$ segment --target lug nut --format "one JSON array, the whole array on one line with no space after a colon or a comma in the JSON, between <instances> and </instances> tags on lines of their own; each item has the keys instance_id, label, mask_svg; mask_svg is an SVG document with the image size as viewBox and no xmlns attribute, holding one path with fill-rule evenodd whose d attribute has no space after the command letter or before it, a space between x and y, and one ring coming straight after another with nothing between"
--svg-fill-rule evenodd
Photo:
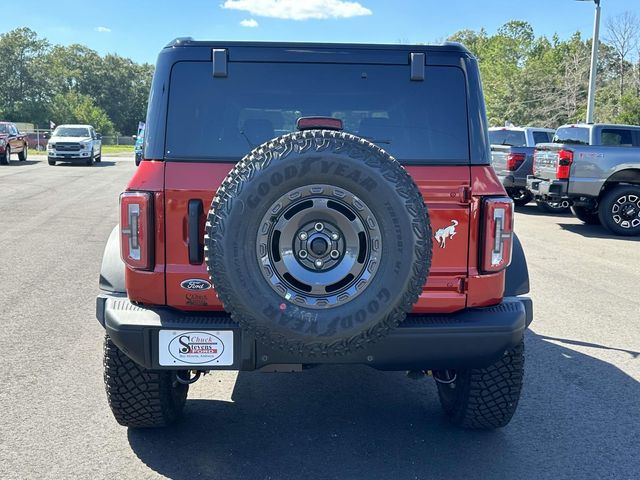
<instances>
[{"instance_id":1,"label":"lug nut","mask_svg":"<svg viewBox=\"0 0 640 480\"><path fill-rule=\"evenodd\" d=\"M307 233L303 231L304 232L300 232L299 236L300 240L304 240L303 241L307 239L308 237Z\"/></svg>"},{"instance_id":2,"label":"lug nut","mask_svg":"<svg viewBox=\"0 0 640 480\"><path fill-rule=\"evenodd\" d=\"M298 254L300 258L305 259L303 258L307 258L308 254L306 250L301 250Z\"/></svg>"},{"instance_id":3,"label":"lug nut","mask_svg":"<svg viewBox=\"0 0 640 480\"><path fill-rule=\"evenodd\" d=\"M324 225L320 222L319 222L314 225L315 230L319 232L323 230L324 229Z\"/></svg>"},{"instance_id":4,"label":"lug nut","mask_svg":"<svg viewBox=\"0 0 640 480\"><path fill-rule=\"evenodd\" d=\"M339 237L338 233L332 233L331 235L331 239L335 241L336 241L340 238Z\"/></svg>"},{"instance_id":5,"label":"lug nut","mask_svg":"<svg viewBox=\"0 0 640 480\"><path fill-rule=\"evenodd\" d=\"M332 250L330 253L330 257L335 260L336 259L340 256L340 253L336 250Z\"/></svg>"},{"instance_id":6,"label":"lug nut","mask_svg":"<svg viewBox=\"0 0 640 480\"><path fill-rule=\"evenodd\" d=\"M323 264L322 260L318 259L315 262L315 263L316 268L320 268L324 265Z\"/></svg>"}]
</instances>

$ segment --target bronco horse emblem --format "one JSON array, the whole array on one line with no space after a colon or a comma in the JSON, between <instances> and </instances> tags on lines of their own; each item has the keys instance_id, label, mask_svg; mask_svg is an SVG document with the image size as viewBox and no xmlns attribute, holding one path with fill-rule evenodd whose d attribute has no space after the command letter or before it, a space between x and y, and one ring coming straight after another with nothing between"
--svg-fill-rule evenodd
<instances>
[{"instance_id":1,"label":"bronco horse emblem","mask_svg":"<svg viewBox=\"0 0 640 480\"><path fill-rule=\"evenodd\" d=\"M456 233L455 227L460 223L456 220L452 219L451 221L451 225L441 228L436 231L434 236L438 243L441 249L446 247L446 242L447 238L451 239L455 236L457 232Z\"/></svg>"}]
</instances>

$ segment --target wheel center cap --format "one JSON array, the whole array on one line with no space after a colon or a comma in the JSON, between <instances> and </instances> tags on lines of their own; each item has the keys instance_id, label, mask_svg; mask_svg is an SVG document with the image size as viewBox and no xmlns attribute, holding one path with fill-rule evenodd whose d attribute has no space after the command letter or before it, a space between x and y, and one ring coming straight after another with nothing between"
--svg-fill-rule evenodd
<instances>
[{"instance_id":1,"label":"wheel center cap","mask_svg":"<svg viewBox=\"0 0 640 480\"><path fill-rule=\"evenodd\" d=\"M324 255L327 251L329 245L328 244L326 240L322 238L316 238L311 242L310 247L311 250L315 255L320 256Z\"/></svg>"}]
</instances>

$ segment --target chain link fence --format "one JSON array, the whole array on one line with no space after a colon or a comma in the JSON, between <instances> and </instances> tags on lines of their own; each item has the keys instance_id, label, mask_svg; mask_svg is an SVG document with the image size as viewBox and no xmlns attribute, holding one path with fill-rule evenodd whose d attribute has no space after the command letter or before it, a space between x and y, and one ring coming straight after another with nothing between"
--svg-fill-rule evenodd
<instances>
[{"instance_id":1,"label":"chain link fence","mask_svg":"<svg viewBox=\"0 0 640 480\"><path fill-rule=\"evenodd\" d=\"M135 145L135 136L102 136L102 145L122 145L131 146Z\"/></svg>"},{"instance_id":2,"label":"chain link fence","mask_svg":"<svg viewBox=\"0 0 640 480\"><path fill-rule=\"evenodd\" d=\"M30 149L38 151L45 151L47 143L51 135L52 131L51 129L25 129L21 131L27 135L28 144ZM102 145L115 145L134 146L136 141L135 136L102 136Z\"/></svg>"}]
</instances>

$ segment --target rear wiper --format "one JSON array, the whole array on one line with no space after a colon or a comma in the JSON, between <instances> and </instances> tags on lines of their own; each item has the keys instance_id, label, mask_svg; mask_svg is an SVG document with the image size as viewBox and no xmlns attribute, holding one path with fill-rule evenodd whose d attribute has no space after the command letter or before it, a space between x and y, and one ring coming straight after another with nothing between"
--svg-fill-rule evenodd
<instances>
[{"instance_id":1,"label":"rear wiper","mask_svg":"<svg viewBox=\"0 0 640 480\"><path fill-rule=\"evenodd\" d=\"M244 137L248 144L251 149L255 148L255 146L251 141L247 135L245 134L244 130L242 130L238 129L239 133Z\"/></svg>"},{"instance_id":2,"label":"rear wiper","mask_svg":"<svg viewBox=\"0 0 640 480\"><path fill-rule=\"evenodd\" d=\"M391 144L392 142L391 140L375 139L367 137L361 137L364 138L370 142L376 144Z\"/></svg>"}]
</instances>

